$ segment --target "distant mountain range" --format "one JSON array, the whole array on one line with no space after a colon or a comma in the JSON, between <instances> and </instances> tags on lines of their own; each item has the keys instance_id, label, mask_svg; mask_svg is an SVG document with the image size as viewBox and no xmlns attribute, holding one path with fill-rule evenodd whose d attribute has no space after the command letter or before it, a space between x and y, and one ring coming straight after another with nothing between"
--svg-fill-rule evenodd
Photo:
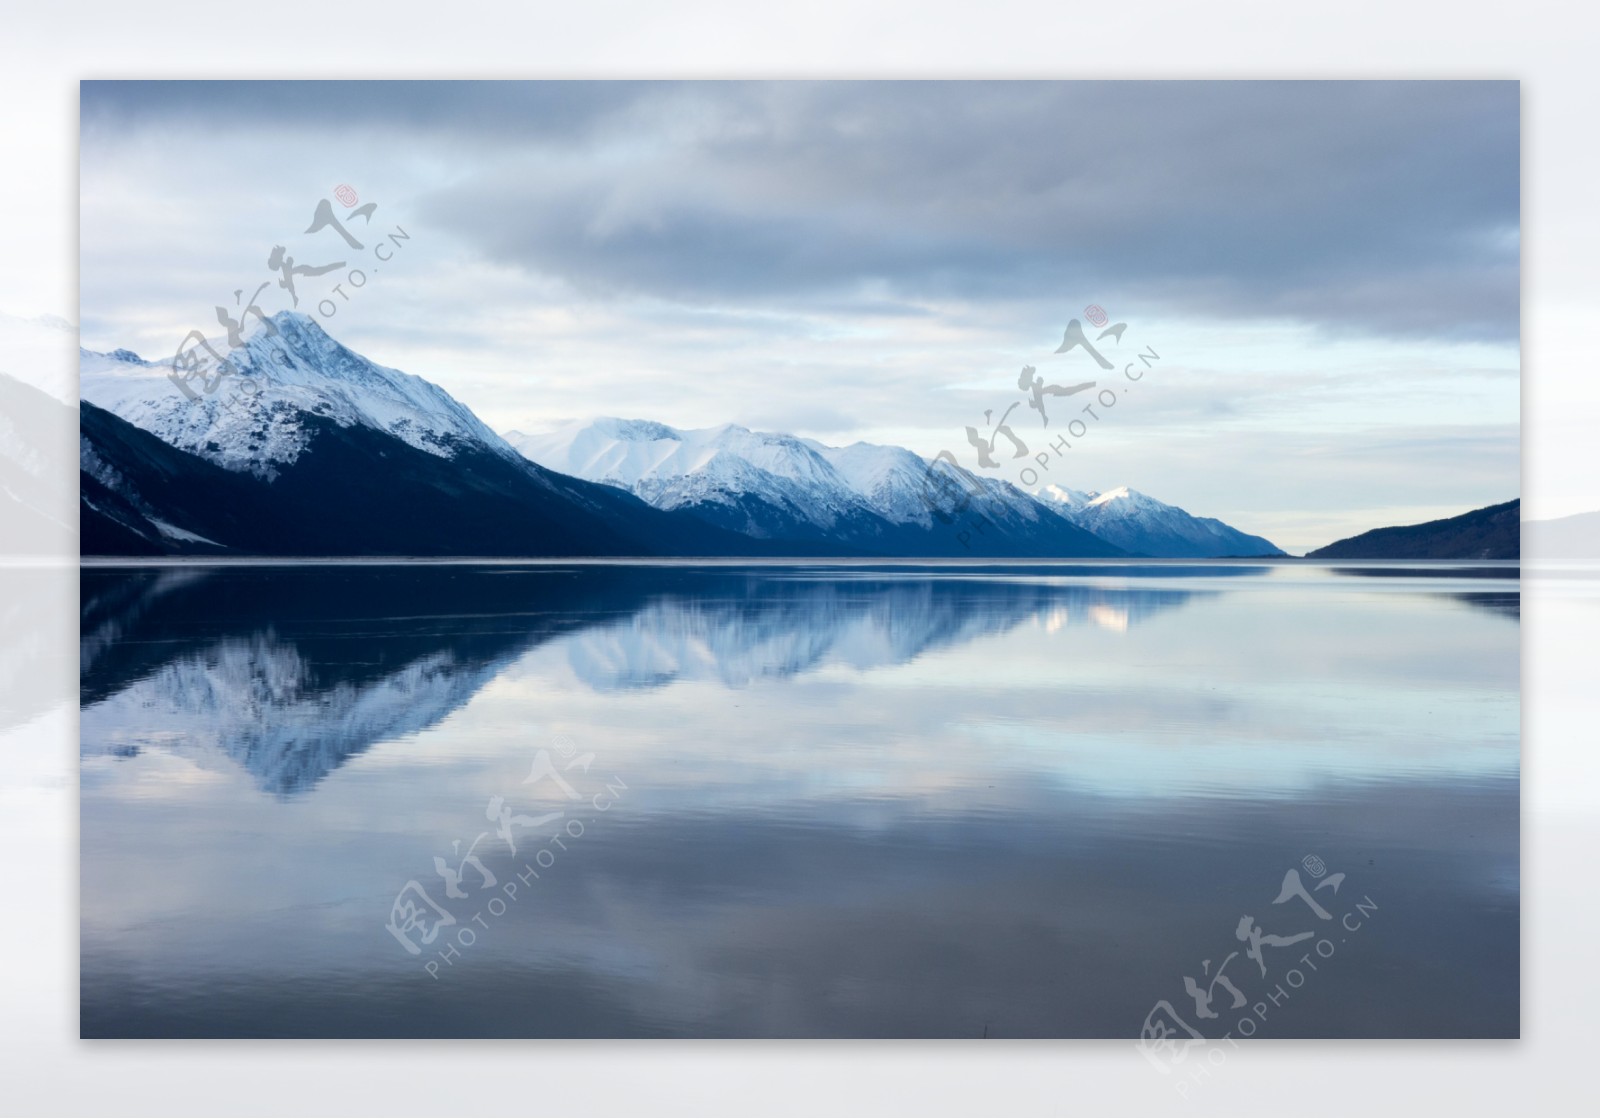
<instances>
[{"instance_id":1,"label":"distant mountain range","mask_svg":"<svg viewBox=\"0 0 1600 1119\"><path fill-rule=\"evenodd\" d=\"M532 461L557 472L624 489L661 510L686 513L709 523L759 540L801 542L809 550L900 556L1108 557L1127 554L1007 483L957 471L942 460L932 465L903 448L863 444L835 448L789 435L754 432L736 425L685 431L654 422L605 418L534 437L511 431L505 438Z\"/></svg>"},{"instance_id":2,"label":"distant mountain range","mask_svg":"<svg viewBox=\"0 0 1600 1119\"><path fill-rule=\"evenodd\" d=\"M1166 558L1284 555L1274 544L1124 488L1099 496L1049 486L1035 497L1004 481L957 470L942 460L931 464L904 448L860 443L841 448L789 435L755 432L735 424L688 431L649 421L604 418L537 435L508 431L504 438L533 461L552 470L626 489L660 509L689 512L711 523L761 539L801 540L848 545L872 553L901 555L1080 556L1132 555ZM940 515L930 496L962 505L960 516ZM964 533L972 551L952 549L957 533Z\"/></svg>"},{"instance_id":3,"label":"distant mountain range","mask_svg":"<svg viewBox=\"0 0 1600 1119\"><path fill-rule=\"evenodd\" d=\"M897 448L859 443L843 448L731 425L689 432L646 421L603 419L541 435L497 434L444 390L418 377L376 364L338 343L308 316L282 311L229 356L254 392L229 409L220 394L187 396L171 381L171 363L146 361L126 350L81 353L80 547L83 554L876 556L893 557L1054 557L1282 555L1270 542L1125 489L1098 496L1063 489L1032 496L1011 485Z\"/></svg>"},{"instance_id":4,"label":"distant mountain range","mask_svg":"<svg viewBox=\"0 0 1600 1119\"><path fill-rule=\"evenodd\" d=\"M1195 517L1182 510L1125 487L1102 493L1085 493L1049 484L1040 493L1064 516L1085 529L1132 554L1163 557L1282 556L1286 554L1263 537L1246 534L1214 518Z\"/></svg>"},{"instance_id":5,"label":"distant mountain range","mask_svg":"<svg viewBox=\"0 0 1600 1119\"><path fill-rule=\"evenodd\" d=\"M1525 521L1522 527L1526 553L1531 559L1600 559L1600 512L1590 512L1554 519Z\"/></svg>"},{"instance_id":6,"label":"distant mountain range","mask_svg":"<svg viewBox=\"0 0 1600 1119\"><path fill-rule=\"evenodd\" d=\"M70 461L62 452L70 453L77 421L71 408L42 391L0 371L0 554L70 554L76 532Z\"/></svg>"},{"instance_id":7,"label":"distant mountain range","mask_svg":"<svg viewBox=\"0 0 1600 1119\"><path fill-rule=\"evenodd\" d=\"M1375 529L1307 553L1307 558L1322 559L1459 559L1512 560L1521 558L1520 499L1475 510L1458 516L1415 525Z\"/></svg>"},{"instance_id":8,"label":"distant mountain range","mask_svg":"<svg viewBox=\"0 0 1600 1119\"><path fill-rule=\"evenodd\" d=\"M76 327L54 316L25 319L0 313L0 554L37 556L69 554L76 549L77 515L71 464L78 444L75 377Z\"/></svg>"}]
</instances>

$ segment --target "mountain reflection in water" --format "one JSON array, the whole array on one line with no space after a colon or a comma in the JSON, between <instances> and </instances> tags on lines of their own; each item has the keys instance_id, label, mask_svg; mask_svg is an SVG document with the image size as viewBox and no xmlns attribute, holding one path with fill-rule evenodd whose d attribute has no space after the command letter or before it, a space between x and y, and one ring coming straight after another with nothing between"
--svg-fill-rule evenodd
<instances>
[{"instance_id":1,"label":"mountain reflection in water","mask_svg":"<svg viewBox=\"0 0 1600 1119\"><path fill-rule=\"evenodd\" d=\"M483 568L419 565L411 567L103 569L83 573L82 701L83 752L132 755L152 741L197 746L232 757L268 791L288 795L305 792L345 760L381 742L431 727L460 707L516 658L545 643L559 640L579 679L597 691L649 688L684 679L715 679L730 687L803 673L833 662L860 669L905 663L926 652L1033 624L1049 627L1090 624L1121 631L1202 591L963 578L940 572L886 577L860 571L836 577L769 569L575 567Z\"/></svg>"},{"instance_id":2,"label":"mountain reflection in water","mask_svg":"<svg viewBox=\"0 0 1600 1119\"><path fill-rule=\"evenodd\" d=\"M1519 587L1515 567L1280 564L390 564L88 568L81 574L81 1019L84 1036L1019 1036L1132 1038L1161 1001L1218 1036L1236 1014L1220 986L1217 1021L1199 1021L1183 980L1222 966L1254 1005L1277 983L1289 949L1267 950L1265 978L1234 932L1245 914L1268 933L1317 932L1337 952L1259 1028L1268 1037L1516 1036L1519 992ZM532 820L530 765L556 742L571 744L574 783L615 790L534 882L531 830L515 857L497 833L496 809ZM404 950L386 925L412 882L475 936L457 960ZM1313 894L1330 918L1273 899L1308 855L1344 879ZM523 891L500 917L472 924L481 877ZM457 899L439 872L481 855ZM1360 934L1329 932L1366 902Z\"/></svg>"}]
</instances>

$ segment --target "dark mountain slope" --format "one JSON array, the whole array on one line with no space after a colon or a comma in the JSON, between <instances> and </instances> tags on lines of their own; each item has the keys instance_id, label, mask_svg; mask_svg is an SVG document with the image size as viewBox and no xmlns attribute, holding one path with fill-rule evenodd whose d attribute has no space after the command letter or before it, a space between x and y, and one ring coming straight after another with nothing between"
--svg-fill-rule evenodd
<instances>
[{"instance_id":1,"label":"dark mountain slope","mask_svg":"<svg viewBox=\"0 0 1600 1119\"><path fill-rule=\"evenodd\" d=\"M1415 525L1375 529L1307 553L1307 558L1328 559L1457 559L1508 560L1520 558L1520 499L1475 510L1459 516Z\"/></svg>"},{"instance_id":2,"label":"dark mountain slope","mask_svg":"<svg viewBox=\"0 0 1600 1119\"><path fill-rule=\"evenodd\" d=\"M81 406L82 554L434 555L537 556L705 554L736 555L757 551L755 544L686 516L662 512L620 490L559 476L467 445L449 459L429 454L370 427L343 427L324 417L306 417L311 445L272 480L223 469L86 402Z\"/></svg>"}]
</instances>

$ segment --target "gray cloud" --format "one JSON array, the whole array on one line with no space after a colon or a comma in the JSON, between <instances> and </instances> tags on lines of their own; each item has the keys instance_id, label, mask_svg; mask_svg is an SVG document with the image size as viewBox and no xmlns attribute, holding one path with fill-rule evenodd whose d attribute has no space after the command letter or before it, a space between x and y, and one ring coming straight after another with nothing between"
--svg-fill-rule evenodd
<instances>
[{"instance_id":1,"label":"gray cloud","mask_svg":"<svg viewBox=\"0 0 1600 1119\"><path fill-rule=\"evenodd\" d=\"M460 174L425 198L424 216L497 260L565 281L580 293L651 296L692 303L838 301L867 292L911 308L928 300L1111 299L1175 313L1290 318L1344 331L1505 340L1518 335L1519 86L1514 82L887 82L879 83L343 82L84 82L84 134L172 124L229 131L267 125L365 137L386 133L462 159Z\"/></svg>"},{"instance_id":2,"label":"gray cloud","mask_svg":"<svg viewBox=\"0 0 1600 1119\"><path fill-rule=\"evenodd\" d=\"M261 126L280 126L318 132L380 129L413 136L494 138L500 141L584 136L612 115L650 93L650 83L625 82L323 81L123 81L87 80L80 83L80 123L86 136L133 128L184 125L206 129L218 137Z\"/></svg>"},{"instance_id":3,"label":"gray cloud","mask_svg":"<svg viewBox=\"0 0 1600 1119\"><path fill-rule=\"evenodd\" d=\"M1374 333L1505 339L1518 333L1519 90L1515 83L1223 83L883 83L644 86L611 97L605 124L526 148L428 198L427 220L453 230L493 259L564 280L583 293L649 295L688 303L834 300L869 291L913 305L927 300L1077 300L1089 292L1183 313L1254 317L1273 316Z\"/></svg>"}]
</instances>

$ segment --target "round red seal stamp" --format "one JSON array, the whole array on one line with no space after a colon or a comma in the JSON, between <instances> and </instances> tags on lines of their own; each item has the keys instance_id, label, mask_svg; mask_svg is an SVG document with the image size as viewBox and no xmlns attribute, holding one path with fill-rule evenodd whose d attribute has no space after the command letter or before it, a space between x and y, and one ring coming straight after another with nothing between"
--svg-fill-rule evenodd
<instances>
[{"instance_id":1,"label":"round red seal stamp","mask_svg":"<svg viewBox=\"0 0 1600 1119\"><path fill-rule=\"evenodd\" d=\"M358 201L357 192L347 184L340 184L334 191L335 197L346 207L353 207Z\"/></svg>"},{"instance_id":2,"label":"round red seal stamp","mask_svg":"<svg viewBox=\"0 0 1600 1119\"><path fill-rule=\"evenodd\" d=\"M1104 327L1108 321L1108 317L1105 311L1098 304L1092 304L1085 308L1084 314L1088 321L1096 328Z\"/></svg>"}]
</instances>

